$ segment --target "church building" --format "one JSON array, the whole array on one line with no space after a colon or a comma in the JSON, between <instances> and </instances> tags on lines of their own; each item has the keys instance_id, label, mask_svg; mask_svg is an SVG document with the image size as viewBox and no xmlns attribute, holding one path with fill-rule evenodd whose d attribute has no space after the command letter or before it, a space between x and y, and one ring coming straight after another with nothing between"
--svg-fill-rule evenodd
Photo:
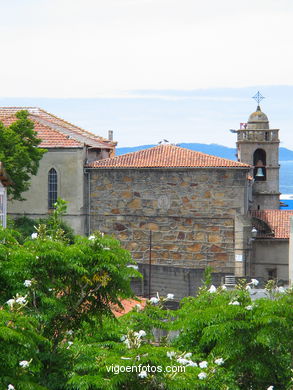
<instances>
[{"instance_id":1,"label":"church building","mask_svg":"<svg viewBox=\"0 0 293 390\"><path fill-rule=\"evenodd\" d=\"M137 282L136 291L141 295L154 294L157 290L163 294L174 292L178 298L188 295L194 295L201 284L205 267L212 266L215 284L219 284L228 275L241 277L245 276L259 278L264 281L273 278L288 281L289 222L293 211L280 210L279 173L279 129L270 129L268 119L258 104L256 111L250 115L247 123L242 123L237 131L237 148L238 162L190 150L169 144L161 144L152 148L115 157L115 143L110 135L108 140L84 130L38 108L26 108L35 124L35 129L42 140L41 146L48 150L41 161L38 175L32 178L31 189L24 195L27 200L23 202L10 202L9 211L12 216L44 217L49 214L58 195L69 202L67 220L77 233L87 235L99 230L117 237L137 262L145 279ZM23 108L0 108L0 120L7 126L15 120L15 113Z\"/></svg>"},{"instance_id":2,"label":"church building","mask_svg":"<svg viewBox=\"0 0 293 390\"><path fill-rule=\"evenodd\" d=\"M16 120L15 113L21 110L28 110L30 120L34 121L34 130L42 141L39 146L48 150L40 162L37 176L32 176L30 189L22 194L26 201L8 201L8 213L13 217L19 217L25 215L31 218L44 218L50 213L58 197L65 199L68 203L68 211L66 219L78 234L87 234L88 206L87 177L84 173L84 165L91 161L112 156L115 152L116 143L111 138L111 133L108 140L89 132L39 108L33 107L0 107L0 121L8 126Z\"/></svg>"}]
</instances>

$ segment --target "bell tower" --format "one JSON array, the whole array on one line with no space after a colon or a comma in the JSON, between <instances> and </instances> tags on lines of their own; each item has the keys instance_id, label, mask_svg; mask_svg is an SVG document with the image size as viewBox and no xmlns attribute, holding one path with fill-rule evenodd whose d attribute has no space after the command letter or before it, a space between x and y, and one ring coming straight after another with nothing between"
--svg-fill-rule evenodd
<instances>
[{"instance_id":1,"label":"bell tower","mask_svg":"<svg viewBox=\"0 0 293 390\"><path fill-rule=\"evenodd\" d=\"M260 102L264 97L258 92L253 98L258 102L256 111L249 116L247 123L241 123L240 128L237 132L237 153L238 161L252 165L253 169L252 174L253 178L252 195L252 204L251 209L255 210L272 209L279 209L280 205L279 196L279 142L279 129L270 129L268 118L261 110L260 106Z\"/></svg>"}]
</instances>

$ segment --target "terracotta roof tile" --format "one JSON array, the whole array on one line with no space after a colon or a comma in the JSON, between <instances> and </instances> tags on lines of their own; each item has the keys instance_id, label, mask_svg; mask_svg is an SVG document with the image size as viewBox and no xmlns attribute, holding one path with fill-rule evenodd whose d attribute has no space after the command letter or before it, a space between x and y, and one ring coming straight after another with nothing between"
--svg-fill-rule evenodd
<instances>
[{"instance_id":1,"label":"terracotta roof tile","mask_svg":"<svg viewBox=\"0 0 293 390\"><path fill-rule=\"evenodd\" d=\"M249 165L199 152L176 146L169 144L165 144L147 149L123 155L105 159L92 162L87 167L96 168L130 168L167 167L227 167L250 167Z\"/></svg>"},{"instance_id":2,"label":"terracotta roof tile","mask_svg":"<svg viewBox=\"0 0 293 390\"><path fill-rule=\"evenodd\" d=\"M35 126L34 129L37 133L37 137L42 140L39 146L44 148L61 147L59 148L74 147L81 147L82 145L81 143L73 139L71 139L67 136L51 128L40 123L35 120L33 120ZM6 126L11 125L17 119L14 114L8 117L1 118L1 122Z\"/></svg>"},{"instance_id":3,"label":"terracotta roof tile","mask_svg":"<svg viewBox=\"0 0 293 390\"><path fill-rule=\"evenodd\" d=\"M264 239L265 238L288 239L290 234L290 216L293 216L293 210L256 210L251 212L252 216L262 220L268 224L271 228L274 233L273 237L270 235L263 235Z\"/></svg>"},{"instance_id":4,"label":"terracotta roof tile","mask_svg":"<svg viewBox=\"0 0 293 390\"><path fill-rule=\"evenodd\" d=\"M0 107L0 120L7 126L16 120L15 113L21 110L28 110L30 119L35 123L35 130L43 141L40 146L48 148L53 147L81 147L85 144L94 147L109 149L114 149L116 144L116 143L105 139L70 123L65 121L62 119L39 108L33 107Z\"/></svg>"},{"instance_id":5,"label":"terracotta roof tile","mask_svg":"<svg viewBox=\"0 0 293 390\"><path fill-rule=\"evenodd\" d=\"M131 311L135 306L139 304L143 310L146 305L147 298L138 298L136 299L125 299L120 302L122 305L124 309L122 309L117 305L113 305L112 310L111 308L113 315L114 313L115 317L119 317L124 315Z\"/></svg>"}]
</instances>

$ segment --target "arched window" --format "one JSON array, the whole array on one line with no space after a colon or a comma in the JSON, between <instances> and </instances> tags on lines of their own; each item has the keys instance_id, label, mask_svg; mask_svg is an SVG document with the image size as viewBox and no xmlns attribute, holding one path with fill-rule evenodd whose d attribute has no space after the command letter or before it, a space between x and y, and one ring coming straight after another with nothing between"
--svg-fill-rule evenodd
<instances>
[{"instance_id":1,"label":"arched window","mask_svg":"<svg viewBox=\"0 0 293 390\"><path fill-rule=\"evenodd\" d=\"M48 207L49 209L53 209L54 208L54 204L57 200L58 195L57 190L57 173L55 169L53 168L51 168L48 174Z\"/></svg>"},{"instance_id":2,"label":"arched window","mask_svg":"<svg viewBox=\"0 0 293 390\"><path fill-rule=\"evenodd\" d=\"M254 172L254 179L257 181L265 181L266 179L266 154L265 150L261 149L256 149L253 156Z\"/></svg>"}]
</instances>

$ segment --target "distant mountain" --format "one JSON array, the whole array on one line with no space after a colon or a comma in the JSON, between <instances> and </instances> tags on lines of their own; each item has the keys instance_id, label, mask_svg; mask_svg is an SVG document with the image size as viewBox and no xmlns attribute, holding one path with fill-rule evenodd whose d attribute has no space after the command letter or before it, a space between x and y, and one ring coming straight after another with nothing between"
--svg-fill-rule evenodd
<instances>
[{"instance_id":1,"label":"distant mountain","mask_svg":"<svg viewBox=\"0 0 293 390\"><path fill-rule=\"evenodd\" d=\"M177 145L185 148L198 151L212 155L229 159L236 160L236 148L232 148L216 144L211 144L189 143L182 143ZM142 145L138 146L119 148L116 149L116 155L120 155L137 151L149 148L156 146L157 145ZM293 161L293 151L283 147L280 147L280 155L279 157L280 161Z\"/></svg>"}]
</instances>

